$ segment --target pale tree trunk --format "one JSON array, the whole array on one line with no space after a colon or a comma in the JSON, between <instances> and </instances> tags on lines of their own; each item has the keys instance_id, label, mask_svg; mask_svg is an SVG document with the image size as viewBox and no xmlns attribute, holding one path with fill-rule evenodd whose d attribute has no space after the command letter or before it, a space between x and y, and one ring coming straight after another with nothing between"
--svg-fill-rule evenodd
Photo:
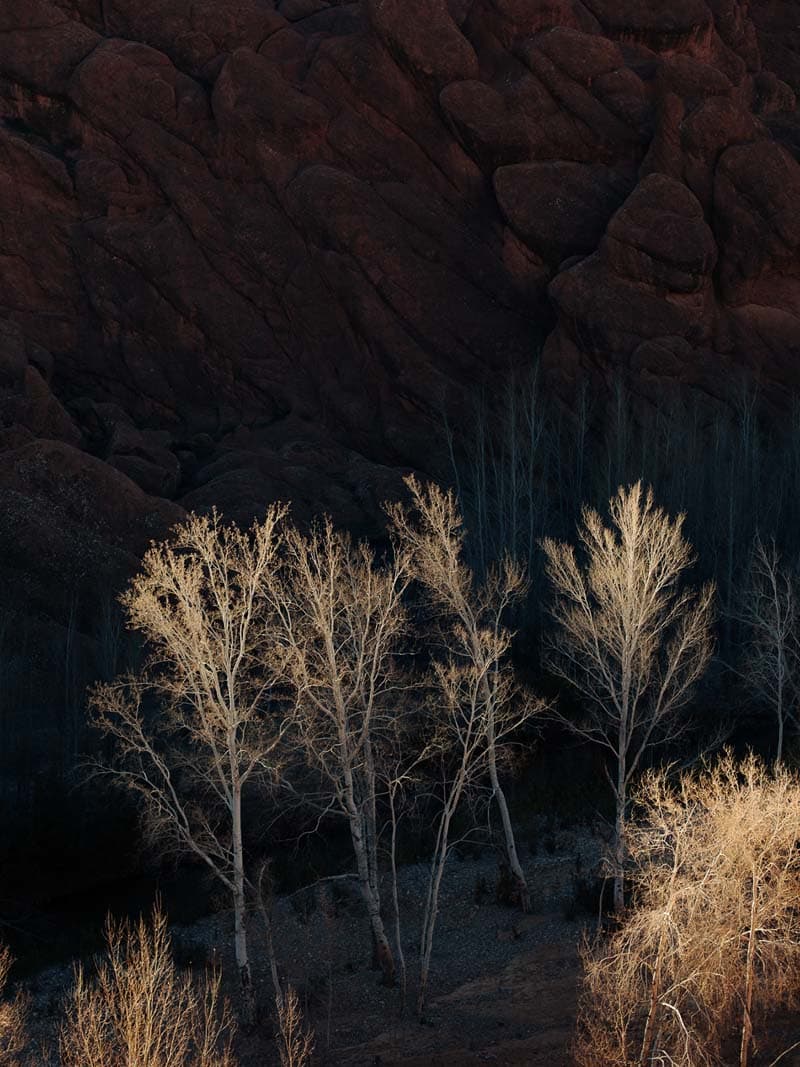
<instances>
[{"instance_id":1,"label":"pale tree trunk","mask_svg":"<svg viewBox=\"0 0 800 1067\"><path fill-rule=\"evenodd\" d=\"M631 681L629 666L623 666L620 717L617 754L617 782L615 792L615 805L614 859L613 908L615 915L620 915L624 910L625 819L626 815L627 781L627 756L629 740L628 731L629 702Z\"/></svg>"},{"instance_id":2,"label":"pale tree trunk","mask_svg":"<svg viewBox=\"0 0 800 1067\"><path fill-rule=\"evenodd\" d=\"M494 714L490 711L487 733L487 746L490 780L494 796L497 801L503 829L505 854L508 866L518 890L521 908L527 914L530 910L530 895L528 885L518 855L513 827L504 791L500 783L497 768L494 720ZM485 676L482 681L482 694L488 708L492 707L492 695ZM473 652L477 663L481 653L480 648L477 642L473 640Z\"/></svg>"},{"instance_id":3,"label":"pale tree trunk","mask_svg":"<svg viewBox=\"0 0 800 1067\"><path fill-rule=\"evenodd\" d=\"M500 783L497 770L496 755L493 733L492 733L488 751L490 780L494 796L497 802L500 813L503 830L506 859L518 890L521 908L527 914L530 910L530 895L528 885L518 856L513 828L504 792Z\"/></svg>"},{"instance_id":4,"label":"pale tree trunk","mask_svg":"<svg viewBox=\"0 0 800 1067\"><path fill-rule=\"evenodd\" d=\"M264 926L268 960L273 987L277 1005L282 1009L285 1000L279 977L277 958L274 943L271 905L265 901L263 891L263 879L266 867L262 865L257 885L256 896L257 906L261 915Z\"/></svg>"},{"instance_id":5,"label":"pale tree trunk","mask_svg":"<svg viewBox=\"0 0 800 1067\"><path fill-rule=\"evenodd\" d=\"M363 809L365 814L362 824L364 830L370 891L376 899L380 901L380 891L378 874L376 794L374 757L369 735L364 740L364 762L365 780L363 793L365 800ZM372 969L381 969L381 949L373 931L372 940Z\"/></svg>"},{"instance_id":6,"label":"pale tree trunk","mask_svg":"<svg viewBox=\"0 0 800 1067\"><path fill-rule=\"evenodd\" d=\"M779 652L778 675L776 690L776 709L778 724L778 733L776 759L776 764L782 763L782 754L784 734L783 694L784 684L783 656L781 651Z\"/></svg>"},{"instance_id":7,"label":"pale tree trunk","mask_svg":"<svg viewBox=\"0 0 800 1067\"><path fill-rule=\"evenodd\" d=\"M389 798L391 822L391 858L392 892L395 926L395 944L399 966L401 999L400 1012L401 1016L405 1013L407 992L407 972L402 940L401 916L400 911L398 888L396 847L398 823L396 804L395 787L389 786Z\"/></svg>"},{"instance_id":8,"label":"pale tree trunk","mask_svg":"<svg viewBox=\"0 0 800 1067\"><path fill-rule=\"evenodd\" d=\"M614 847L614 856L613 909L616 915L620 915L624 910L625 905L624 894L624 867L626 851L625 834L626 797L625 764L624 757L619 759L616 795L616 805Z\"/></svg>"},{"instance_id":9,"label":"pale tree trunk","mask_svg":"<svg viewBox=\"0 0 800 1067\"><path fill-rule=\"evenodd\" d=\"M423 921L420 950L420 976L417 1003L417 1013L420 1021L424 1020L424 1014L430 970L435 925L438 912L438 902L441 883L447 856L450 822L455 806L445 812L439 831L429 884Z\"/></svg>"},{"instance_id":10,"label":"pale tree trunk","mask_svg":"<svg viewBox=\"0 0 800 1067\"><path fill-rule=\"evenodd\" d=\"M235 957L240 979L244 1013L247 1023L252 1024L255 1020L255 1011L254 996L247 941L244 866L241 811L241 786L237 779L233 787L232 837L234 868L233 874L234 932Z\"/></svg>"},{"instance_id":11,"label":"pale tree trunk","mask_svg":"<svg viewBox=\"0 0 800 1067\"><path fill-rule=\"evenodd\" d=\"M356 859L359 882L367 910L373 942L383 976L383 984L390 987L395 984L395 965L390 945L385 930L381 914L379 893L370 868L368 843L365 839L363 816L355 801L352 776L352 772L348 769L345 774L345 799L352 842Z\"/></svg>"},{"instance_id":12,"label":"pale tree trunk","mask_svg":"<svg viewBox=\"0 0 800 1067\"><path fill-rule=\"evenodd\" d=\"M757 880L755 869L752 875L750 920L746 961L745 983L739 1067L747 1067L752 1039L752 1005L754 981L756 934Z\"/></svg>"}]
</instances>

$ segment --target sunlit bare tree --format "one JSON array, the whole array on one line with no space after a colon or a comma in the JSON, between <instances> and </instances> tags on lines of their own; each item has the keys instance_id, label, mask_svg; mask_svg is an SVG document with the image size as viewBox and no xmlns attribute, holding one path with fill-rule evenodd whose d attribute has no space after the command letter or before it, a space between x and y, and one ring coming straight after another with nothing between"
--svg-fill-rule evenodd
<instances>
[{"instance_id":1,"label":"sunlit bare tree","mask_svg":"<svg viewBox=\"0 0 800 1067\"><path fill-rule=\"evenodd\" d=\"M479 687L486 748L485 765L500 816L506 861L514 881L522 908L526 911L530 908L529 890L520 861L507 801L498 771L497 720L506 718L503 703L513 691L508 679L512 671L508 654L509 644L503 620L503 613L525 595L527 585L522 568L509 558L500 567L488 568L482 581L477 581L463 557L464 530L455 495L434 485L423 487L411 476L405 481L412 498L411 510L396 505L388 509L395 537L408 552L413 573L428 591L436 607L445 642L453 655L474 668Z\"/></svg>"},{"instance_id":2,"label":"sunlit bare tree","mask_svg":"<svg viewBox=\"0 0 800 1067\"><path fill-rule=\"evenodd\" d=\"M285 994L277 999L277 1009L279 1026L278 1045L281 1067L309 1067L315 1044L313 1032L305 1024L302 1010L297 993L293 986L289 986Z\"/></svg>"},{"instance_id":3,"label":"sunlit bare tree","mask_svg":"<svg viewBox=\"0 0 800 1067\"><path fill-rule=\"evenodd\" d=\"M624 905L625 822L629 788L650 746L678 734L686 726L679 714L705 669L712 652L713 585L707 585L697 592L684 586L685 573L693 561L692 548L683 536L684 515L672 519L654 503L652 491L638 484L620 489L610 503L611 526L606 526L596 510L585 508L579 534L583 558L579 559L572 546L548 539L543 542L549 576L556 596L551 610L558 628L547 638L546 661L551 671L574 687L584 703L586 717L578 722L564 717L562 721L579 735L600 745L611 755L613 770L607 775L615 796L614 863L614 907L620 912Z\"/></svg>"},{"instance_id":4,"label":"sunlit bare tree","mask_svg":"<svg viewBox=\"0 0 800 1067\"><path fill-rule=\"evenodd\" d=\"M440 649L432 664L429 708L431 734L426 755L437 757L442 776L437 789L441 802L423 918L420 952L420 981L416 1011L424 1017L442 878L451 847L451 830L456 813L464 797L488 778L492 795L501 807L507 852L514 858L514 873L527 901L527 886L517 855L507 805L499 782L498 765L513 734L543 707L540 701L518 688L508 658L513 635L503 620L526 586L520 566L507 557L499 567L490 567L479 586L461 559L461 521L453 495L434 486L424 489L412 477L407 482L413 500L410 508L399 505L388 508L394 540L409 554L411 570L431 595L440 613L434 645Z\"/></svg>"},{"instance_id":5,"label":"sunlit bare tree","mask_svg":"<svg viewBox=\"0 0 800 1067\"><path fill-rule=\"evenodd\" d=\"M310 765L320 773L326 808L347 818L361 890L366 905L376 956L387 985L395 982L395 965L381 910L378 859L378 802L382 786L378 769L383 738L392 732L392 720L403 706L402 695L408 683L396 660L407 621L403 598L409 579L407 558L401 551L382 564L367 543L357 543L326 520L307 534L293 528L287 531L284 569L273 577L269 595L276 620L277 658L283 680L293 697L298 736Z\"/></svg>"},{"instance_id":6,"label":"sunlit bare tree","mask_svg":"<svg viewBox=\"0 0 800 1067\"><path fill-rule=\"evenodd\" d=\"M757 1040L762 1048L773 1030L772 1021L785 1007L796 1007L800 996L800 919L796 910L800 886L800 781L780 766L773 776L752 756L739 765L727 754L716 767L699 775L687 775L673 788L664 773L647 774L637 797L640 817L629 837L634 905L616 932L584 948L584 982L575 1052L581 1067L622 1067L673 1064L677 1067L712 1067L726 1062L748 1067ZM790 1050L777 1048L777 1062Z\"/></svg>"},{"instance_id":7,"label":"sunlit bare tree","mask_svg":"<svg viewBox=\"0 0 800 1067\"><path fill-rule=\"evenodd\" d=\"M122 599L130 625L145 637L149 656L142 671L94 688L90 701L94 722L114 743L115 761L102 769L144 799L148 830L158 841L198 856L232 895L236 953L246 1015L252 1019L254 1009L246 924L247 873L245 867L242 800L245 789L275 774L289 720L275 713L271 700L274 678L268 666L272 659L272 624L262 587L276 566L285 509L275 505L248 532L223 523L218 515L190 516L167 543L153 545L144 558L142 569Z\"/></svg>"}]
</instances>

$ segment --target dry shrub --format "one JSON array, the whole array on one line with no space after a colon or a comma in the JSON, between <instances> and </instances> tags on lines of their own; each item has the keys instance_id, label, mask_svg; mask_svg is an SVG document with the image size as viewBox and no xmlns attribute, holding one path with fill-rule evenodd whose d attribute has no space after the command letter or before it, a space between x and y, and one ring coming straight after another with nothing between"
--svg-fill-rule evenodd
<instances>
[{"instance_id":1,"label":"dry shrub","mask_svg":"<svg viewBox=\"0 0 800 1067\"><path fill-rule=\"evenodd\" d=\"M585 975L575 1052L580 1067L628 1067L655 1064L672 1067L708 1067L735 1064L746 1067L754 1048L769 1036L769 1019L800 1001L800 780L780 767L772 774L752 756L739 765L727 754L713 770L683 777L676 789L670 788L664 773L647 775L637 798L642 818L629 837L635 902L620 928L609 937L584 946Z\"/></svg>"},{"instance_id":2,"label":"dry shrub","mask_svg":"<svg viewBox=\"0 0 800 1067\"><path fill-rule=\"evenodd\" d=\"M0 946L0 1067L15 1067L22 1062L20 1056L26 1045L26 1002L22 993L18 993L13 999L3 999L13 959L10 952L6 946Z\"/></svg>"},{"instance_id":3,"label":"dry shrub","mask_svg":"<svg viewBox=\"0 0 800 1067\"><path fill-rule=\"evenodd\" d=\"M295 988L289 985L285 995L277 1000L277 1007L279 1027L278 1045L281 1067L309 1067L315 1043L313 1031L308 1028L304 1021L302 1009Z\"/></svg>"},{"instance_id":4,"label":"dry shrub","mask_svg":"<svg viewBox=\"0 0 800 1067\"><path fill-rule=\"evenodd\" d=\"M228 1004L221 997L219 972L208 973L199 989L190 975L179 975L174 964L165 914L157 907L149 924L142 918L136 924L116 923L109 917L106 930L107 955L98 965L94 980L89 979L81 966L76 969L74 988L66 1006L66 1018L60 1032L60 1050L63 1067L234 1067L232 1044L234 1025Z\"/></svg>"}]
</instances>

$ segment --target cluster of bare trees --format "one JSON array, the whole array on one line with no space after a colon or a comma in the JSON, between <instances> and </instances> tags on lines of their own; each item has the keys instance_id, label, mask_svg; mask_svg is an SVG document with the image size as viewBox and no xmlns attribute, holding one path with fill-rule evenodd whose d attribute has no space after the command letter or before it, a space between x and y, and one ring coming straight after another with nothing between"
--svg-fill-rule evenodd
<instances>
[{"instance_id":1,"label":"cluster of bare trees","mask_svg":"<svg viewBox=\"0 0 800 1067\"><path fill-rule=\"evenodd\" d=\"M646 1067L651 1064L703 1067L725 1063L748 1067L756 1047L767 1045L779 1011L800 1002L800 837L800 780L780 765L773 773L751 756L739 765L728 754L714 767L671 783L664 772L647 774L636 796L640 814L627 839L635 904L616 933L584 947L585 979L575 1056L584 1067ZM776 1063L790 1050L778 1047Z\"/></svg>"},{"instance_id":2,"label":"cluster of bare trees","mask_svg":"<svg viewBox=\"0 0 800 1067\"><path fill-rule=\"evenodd\" d=\"M387 985L407 983L397 879L397 827L416 797L425 796L433 847L421 919L417 1013L424 1018L442 882L465 801L480 798L490 818L498 814L498 842L521 909L531 905L504 785L510 743L532 718L547 714L604 751L615 816L610 863L616 913L635 905L610 939L585 948L586 982L577 1055L587 1064L710 1064L736 1029L741 1067L747 1067L757 1025L770 1003L787 1003L798 987L794 951L795 844L800 837L800 789L781 767L785 727L795 703L798 656L794 579L774 546L754 545L746 603L738 617L749 633L747 679L773 707L779 731L775 775L752 761L738 769L729 758L704 775L684 778L673 793L663 775L647 774L636 799L645 819L630 821L631 792L658 747L673 744L689 727L686 706L713 653L714 587L686 581L696 557L684 533L685 516L671 517L639 482L612 495L607 518L585 507L577 547L545 537L541 542L553 621L545 642L545 666L578 695L579 716L549 707L520 683L513 666L510 618L530 590L526 571L510 553L471 568L457 494L407 479L408 500L387 507L389 549L383 555L324 520L301 531L278 504L245 532L213 515L189 517L165 543L152 545L122 601L130 627L145 639L141 669L95 687L90 702L94 723L110 741L111 759L94 767L139 795L153 840L197 857L230 895L244 1018L254 1020L256 1007L248 941L248 912L258 904L266 923L282 1064L294 1067L308 1062L314 1042L294 990L279 981L269 917L248 840L261 826L269 791L284 791L347 825L376 962ZM157 913L151 928L108 927L108 960L91 983L80 970L61 1046L65 1064L123 1062L86 1049L140 1040L132 1019L158 983L175 1028L176 1067L192 1052L201 1067L228 1067L232 1024L213 974L200 994L171 970L165 918ZM164 1021L147 1025L147 1039L171 1041ZM388 850L390 895L381 858Z\"/></svg>"},{"instance_id":3,"label":"cluster of bare trees","mask_svg":"<svg viewBox=\"0 0 800 1067\"><path fill-rule=\"evenodd\" d=\"M306 532L294 527L282 506L275 506L247 532L224 524L217 515L190 517L166 543L154 545L122 600L130 625L146 639L146 657L140 670L96 686L91 695L92 720L112 742L112 761L95 766L144 800L147 830L163 845L187 851L206 864L230 895L234 917L234 944L246 1018L253 1019L255 1010L246 921L249 900L258 899L257 881L249 865L244 811L256 813L268 787L288 788L327 815L346 820L376 960L387 986L395 983L399 956L403 991L406 983L396 879L397 822L418 789L438 798L439 812L422 925L418 1011L424 1012L441 882L451 848L451 823L467 797L482 791L499 812L503 850L523 908L530 903L501 777L508 740L542 705L516 683L510 664L511 635L503 616L526 589L522 568L509 558L478 581L464 562L462 521L452 494L408 480L410 503L389 508L391 551L380 557L366 542L356 542L326 519ZM387 931L379 861L382 833L390 825L395 947ZM280 986L272 966L279 1017L292 1022L298 1006ZM423 589L425 608L410 597L411 587ZM242 805L248 791L255 802Z\"/></svg>"}]
</instances>

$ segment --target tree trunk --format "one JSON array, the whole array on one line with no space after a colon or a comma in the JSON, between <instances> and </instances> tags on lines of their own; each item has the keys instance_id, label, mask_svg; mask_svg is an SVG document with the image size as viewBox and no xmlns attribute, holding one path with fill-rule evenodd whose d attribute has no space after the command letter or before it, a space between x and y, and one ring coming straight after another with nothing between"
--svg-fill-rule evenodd
<instances>
[{"instance_id":1,"label":"tree trunk","mask_svg":"<svg viewBox=\"0 0 800 1067\"><path fill-rule=\"evenodd\" d=\"M383 975L383 984L392 988L395 983L395 968L393 956L385 930L380 910L380 898L371 878L367 846L365 841L361 815L356 806L352 795L348 795L347 800L349 823L356 861L360 886L367 909L374 950L377 954L378 962Z\"/></svg>"},{"instance_id":2,"label":"tree trunk","mask_svg":"<svg viewBox=\"0 0 800 1067\"><path fill-rule=\"evenodd\" d=\"M491 786L499 807L504 837L504 845L507 864L516 884L522 910L527 914L530 910L530 895L528 885L518 857L513 827L504 792L500 783L497 768L494 722L494 714L493 709L490 713L487 735L487 748ZM484 675L481 687L483 696L488 708L495 708L488 681ZM477 639L473 639L472 645L474 658L478 663L481 652Z\"/></svg>"},{"instance_id":3,"label":"tree trunk","mask_svg":"<svg viewBox=\"0 0 800 1067\"><path fill-rule=\"evenodd\" d=\"M756 933L756 903L757 893L756 874L753 870L751 890L752 896L751 901L750 922L746 960L745 984L739 1067L747 1067L752 1036L752 1007L754 976Z\"/></svg>"},{"instance_id":4,"label":"tree trunk","mask_svg":"<svg viewBox=\"0 0 800 1067\"><path fill-rule=\"evenodd\" d=\"M625 822L626 790L624 778L624 763L620 759L620 769L617 788L614 846L614 862L615 866L613 888L613 910L616 915L620 915L625 909L624 890L625 834Z\"/></svg>"},{"instance_id":5,"label":"tree trunk","mask_svg":"<svg viewBox=\"0 0 800 1067\"><path fill-rule=\"evenodd\" d=\"M782 754L784 734L783 695L784 682L783 684L783 672L779 670L777 690L777 707L778 733L776 759L776 766L782 762Z\"/></svg>"},{"instance_id":6,"label":"tree trunk","mask_svg":"<svg viewBox=\"0 0 800 1067\"><path fill-rule=\"evenodd\" d=\"M521 909L527 914L530 910L530 895L528 885L518 856L513 828L504 792L500 783L497 771L494 737L489 740L489 763L490 779L494 796L497 802L500 813L504 836L504 844L506 859L517 888Z\"/></svg>"},{"instance_id":7,"label":"tree trunk","mask_svg":"<svg viewBox=\"0 0 800 1067\"><path fill-rule=\"evenodd\" d=\"M389 797L391 820L391 852L392 896L393 900L396 950L399 965L401 1001L400 1012L401 1017L405 1012L407 991L407 974L405 958L402 943L401 919L398 890L396 846L398 822L396 808L395 790L390 785L389 792Z\"/></svg>"},{"instance_id":8,"label":"tree trunk","mask_svg":"<svg viewBox=\"0 0 800 1067\"><path fill-rule=\"evenodd\" d=\"M438 912L438 902L441 883L447 857L450 822L462 789L458 789L455 804L451 803L444 813L437 838L437 842L430 876L422 929L420 949L420 976L417 1003L417 1014L420 1022L424 1021L424 1015L429 977L435 925Z\"/></svg>"},{"instance_id":9,"label":"tree trunk","mask_svg":"<svg viewBox=\"0 0 800 1067\"><path fill-rule=\"evenodd\" d=\"M665 935L664 927L662 926L656 958L653 964L650 987L650 999L639 1060L640 1067L646 1067L651 1061L656 1035L656 1028L658 1016L658 1005L661 992L662 976L662 959L664 947Z\"/></svg>"},{"instance_id":10,"label":"tree trunk","mask_svg":"<svg viewBox=\"0 0 800 1067\"><path fill-rule=\"evenodd\" d=\"M246 910L241 813L241 787L237 782L234 787L233 802L232 839L234 859L234 891L233 895L234 913L234 937L235 957L240 979L244 1017L248 1025L255 1023L255 1011L254 994L248 952L246 922Z\"/></svg>"}]
</instances>

